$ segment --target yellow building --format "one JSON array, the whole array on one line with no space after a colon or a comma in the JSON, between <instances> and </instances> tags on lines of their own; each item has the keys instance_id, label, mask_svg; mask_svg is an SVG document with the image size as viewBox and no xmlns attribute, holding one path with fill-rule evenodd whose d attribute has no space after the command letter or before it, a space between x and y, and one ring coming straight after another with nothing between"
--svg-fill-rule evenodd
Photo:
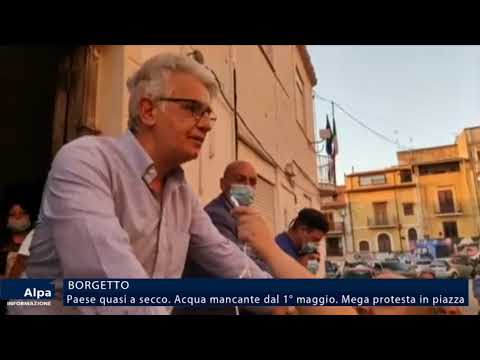
<instances>
[{"instance_id":1,"label":"yellow building","mask_svg":"<svg viewBox=\"0 0 480 360\"><path fill-rule=\"evenodd\" d=\"M347 210L351 219L353 252L363 251L380 252L405 251L409 249L407 241L408 235L413 238L419 229L418 216L418 211L416 204L416 187L409 167L396 166L388 169L350 174L346 176Z\"/></svg>"},{"instance_id":2,"label":"yellow building","mask_svg":"<svg viewBox=\"0 0 480 360\"><path fill-rule=\"evenodd\" d=\"M480 205L478 195L480 182L478 177L480 142L480 127L465 130L456 138L456 144L397 152L398 165L387 169L351 174L346 176L348 210L352 220L352 238L354 251L391 252L401 252L410 250L418 239L427 239L452 238L455 242L462 238L478 239L480 234Z\"/></svg>"}]
</instances>

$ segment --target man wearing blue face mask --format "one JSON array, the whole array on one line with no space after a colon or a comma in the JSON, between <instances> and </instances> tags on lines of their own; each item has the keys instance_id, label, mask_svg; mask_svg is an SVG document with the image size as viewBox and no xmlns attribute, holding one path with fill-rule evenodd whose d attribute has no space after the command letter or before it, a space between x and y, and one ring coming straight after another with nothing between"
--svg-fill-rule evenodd
<instances>
[{"instance_id":1,"label":"man wearing blue face mask","mask_svg":"<svg viewBox=\"0 0 480 360\"><path fill-rule=\"evenodd\" d=\"M237 234L237 220L232 216L231 211L235 205L232 201L231 196L240 206L248 206L252 205L255 199L255 190L257 182L257 173L253 166L247 161L234 161L227 166L223 176L220 180L220 187L222 191L216 198L206 205L205 210L220 233L243 249L244 243L239 240ZM203 271L197 266L188 261L184 276L209 276ZM247 248L247 254L264 270L268 270L266 264L251 250Z\"/></svg>"},{"instance_id":2,"label":"man wearing blue face mask","mask_svg":"<svg viewBox=\"0 0 480 360\"><path fill-rule=\"evenodd\" d=\"M324 215L319 211L311 208L304 208L299 212L297 217L292 222L287 232L280 233L275 239L279 247L286 253L298 261L312 273L316 275L319 269L320 259L318 251L318 245L325 235L329 230L329 226L328 221Z\"/></svg>"},{"instance_id":3,"label":"man wearing blue face mask","mask_svg":"<svg viewBox=\"0 0 480 360\"><path fill-rule=\"evenodd\" d=\"M244 243L238 239L237 225L237 221L231 213L235 205L235 201L242 206L248 206L252 205L255 199L255 190L257 182L257 174L253 165L246 161L234 161L227 166L223 176L220 180L220 187L222 191L216 198L206 205L205 210L210 217L213 223L222 235L237 245L244 250ZM200 266L191 260L189 255L184 272L183 277L214 277L209 273ZM214 314L235 314L235 308L231 308L201 309L176 309L174 313L178 314L191 313ZM246 252L249 257L259 265L263 270L268 271L268 267L262 259L251 249L247 247Z\"/></svg>"}]
</instances>

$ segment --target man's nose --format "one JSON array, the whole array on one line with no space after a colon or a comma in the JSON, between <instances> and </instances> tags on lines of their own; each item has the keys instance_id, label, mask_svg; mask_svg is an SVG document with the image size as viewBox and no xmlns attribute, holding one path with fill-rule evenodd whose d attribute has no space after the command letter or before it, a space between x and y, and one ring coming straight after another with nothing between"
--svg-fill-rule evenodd
<instances>
[{"instance_id":1,"label":"man's nose","mask_svg":"<svg viewBox=\"0 0 480 360\"><path fill-rule=\"evenodd\" d=\"M207 133L212 130L212 121L208 116L204 116L198 121L197 126L197 128L206 133Z\"/></svg>"}]
</instances>

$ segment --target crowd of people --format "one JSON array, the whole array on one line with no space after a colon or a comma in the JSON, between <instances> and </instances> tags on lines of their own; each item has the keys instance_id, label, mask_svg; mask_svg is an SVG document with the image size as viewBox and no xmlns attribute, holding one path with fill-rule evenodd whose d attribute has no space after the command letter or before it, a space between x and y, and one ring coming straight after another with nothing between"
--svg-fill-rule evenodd
<instances>
[{"instance_id":1,"label":"crowd of people","mask_svg":"<svg viewBox=\"0 0 480 360\"><path fill-rule=\"evenodd\" d=\"M318 247L328 231L328 220L319 210L303 208L292 221L288 230L275 236L270 226L254 207L257 174L253 165L245 161L236 161L228 165L220 182L220 194L204 208L186 180L181 165L198 157L203 142L217 120L210 106L218 90L215 78L207 68L188 56L163 54L148 59L129 80L129 130L119 138L88 136L77 139L64 146L54 159L45 187L38 221L33 232L28 214L19 203L12 206L8 220L11 235L3 250L6 254L6 277L55 278L58 297L49 307L9 307L10 314L171 314L193 313L252 314L340 314L348 315L386 313L433 313L432 308L399 307L385 308L318 307L272 307L205 309L173 309L166 307L63 307L61 281L63 277L91 278L179 278L184 277L259 278L285 278L304 279L315 278L320 262ZM377 276L390 278L394 275L385 273Z\"/></svg>"}]
</instances>

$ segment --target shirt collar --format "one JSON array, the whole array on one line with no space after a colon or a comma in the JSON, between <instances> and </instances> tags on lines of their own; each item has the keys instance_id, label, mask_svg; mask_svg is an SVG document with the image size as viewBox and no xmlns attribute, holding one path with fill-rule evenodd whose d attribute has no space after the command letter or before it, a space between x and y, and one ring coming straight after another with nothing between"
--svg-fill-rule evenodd
<instances>
[{"instance_id":1,"label":"shirt collar","mask_svg":"<svg viewBox=\"0 0 480 360\"><path fill-rule=\"evenodd\" d=\"M133 133L130 130L120 138L120 142L127 160L137 176L145 180L149 184L158 176L152 159L139 142ZM179 166L171 172L168 177L176 180L177 183L185 182L185 177L184 170Z\"/></svg>"}]
</instances>

